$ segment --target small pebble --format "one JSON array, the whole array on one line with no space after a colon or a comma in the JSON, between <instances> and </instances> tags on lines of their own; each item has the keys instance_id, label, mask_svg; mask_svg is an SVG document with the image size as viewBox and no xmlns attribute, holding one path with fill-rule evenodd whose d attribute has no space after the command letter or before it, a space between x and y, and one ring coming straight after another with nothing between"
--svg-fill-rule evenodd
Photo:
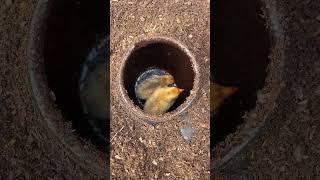
<instances>
[{"instance_id":1,"label":"small pebble","mask_svg":"<svg viewBox=\"0 0 320 180\"><path fill-rule=\"evenodd\" d=\"M153 159L152 163L157 166L157 162L154 160Z\"/></svg>"},{"instance_id":2,"label":"small pebble","mask_svg":"<svg viewBox=\"0 0 320 180\"><path fill-rule=\"evenodd\" d=\"M193 35L191 34L187 37L191 39L192 37L193 39Z\"/></svg>"},{"instance_id":3,"label":"small pebble","mask_svg":"<svg viewBox=\"0 0 320 180\"><path fill-rule=\"evenodd\" d=\"M140 137L139 136L139 140L142 144L144 142L142 138Z\"/></svg>"},{"instance_id":4,"label":"small pebble","mask_svg":"<svg viewBox=\"0 0 320 180\"><path fill-rule=\"evenodd\" d=\"M115 158L121 160L122 158L120 156L116 155Z\"/></svg>"}]
</instances>

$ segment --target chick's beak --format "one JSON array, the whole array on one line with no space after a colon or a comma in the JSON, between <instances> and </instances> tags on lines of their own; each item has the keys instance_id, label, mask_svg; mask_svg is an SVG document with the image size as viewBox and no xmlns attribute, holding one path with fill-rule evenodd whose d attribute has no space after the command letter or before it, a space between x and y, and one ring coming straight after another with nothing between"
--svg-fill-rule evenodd
<instances>
[{"instance_id":1,"label":"chick's beak","mask_svg":"<svg viewBox=\"0 0 320 180\"><path fill-rule=\"evenodd\" d=\"M179 89L179 93L182 93L184 90L185 89Z\"/></svg>"}]
</instances>

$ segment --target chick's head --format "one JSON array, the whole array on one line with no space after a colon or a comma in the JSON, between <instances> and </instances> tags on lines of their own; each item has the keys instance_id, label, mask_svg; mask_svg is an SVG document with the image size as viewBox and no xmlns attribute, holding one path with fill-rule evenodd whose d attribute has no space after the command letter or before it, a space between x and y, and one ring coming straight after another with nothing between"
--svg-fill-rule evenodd
<instances>
[{"instance_id":1,"label":"chick's head","mask_svg":"<svg viewBox=\"0 0 320 180\"><path fill-rule=\"evenodd\" d=\"M166 86L174 83L174 77L171 75L165 75L161 76L161 81L164 86Z\"/></svg>"}]
</instances>

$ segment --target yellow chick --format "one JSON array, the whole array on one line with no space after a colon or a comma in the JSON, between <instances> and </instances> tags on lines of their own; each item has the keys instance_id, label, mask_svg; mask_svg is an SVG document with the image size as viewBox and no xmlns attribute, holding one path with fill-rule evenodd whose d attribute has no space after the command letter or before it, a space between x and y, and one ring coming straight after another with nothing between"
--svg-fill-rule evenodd
<instances>
[{"instance_id":1,"label":"yellow chick","mask_svg":"<svg viewBox=\"0 0 320 180\"><path fill-rule=\"evenodd\" d=\"M216 110L223 104L224 100L232 95L239 90L235 87L225 87L211 81L210 84L210 112L214 112Z\"/></svg>"},{"instance_id":2,"label":"yellow chick","mask_svg":"<svg viewBox=\"0 0 320 180\"><path fill-rule=\"evenodd\" d=\"M136 92L137 97L143 100L144 100L148 99L155 90L161 87L165 87L173 83L174 83L174 77L171 75L152 75L152 76L147 79L146 79L139 84L137 86L135 90Z\"/></svg>"},{"instance_id":3,"label":"yellow chick","mask_svg":"<svg viewBox=\"0 0 320 180\"><path fill-rule=\"evenodd\" d=\"M144 106L144 111L153 114L162 114L169 110L169 108L173 105L175 101L178 97L184 90L176 87L162 87L157 89L152 93L152 94L147 100Z\"/></svg>"}]
</instances>

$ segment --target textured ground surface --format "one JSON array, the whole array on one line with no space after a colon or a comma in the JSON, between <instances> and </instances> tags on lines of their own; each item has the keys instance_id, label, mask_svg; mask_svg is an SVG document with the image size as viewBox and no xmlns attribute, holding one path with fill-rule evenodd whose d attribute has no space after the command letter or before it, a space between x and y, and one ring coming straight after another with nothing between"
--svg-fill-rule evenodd
<instances>
[{"instance_id":1,"label":"textured ground surface","mask_svg":"<svg viewBox=\"0 0 320 180\"><path fill-rule=\"evenodd\" d=\"M142 177L148 179L162 178L167 179L194 179L209 178L209 110L208 103L209 88L208 83L209 63L208 59L209 55L209 5L207 1L200 3L196 3L196 1L152 1L148 0L140 1L111 1L111 51L115 53L111 55L111 74L110 78L116 80L111 82L112 126L113 127L111 137L115 136L114 141L112 142L111 169L112 177L124 176L136 179ZM122 101L117 79L119 74L118 70L125 54L137 39L151 36L165 36L176 39L186 45L194 55L200 67L200 73L203 75L201 83L201 90L197 99L194 103L193 107L187 110L189 117L179 116L174 119L170 122L164 123L155 128L142 122L142 119L132 114ZM186 118L190 118L193 126L197 128L191 144L186 143L180 134L179 129L182 126L178 122ZM120 131L116 136L115 134Z\"/></svg>"},{"instance_id":2,"label":"textured ground surface","mask_svg":"<svg viewBox=\"0 0 320 180\"><path fill-rule=\"evenodd\" d=\"M27 48L29 31L31 26L32 13L34 12L36 5L36 1L1 1L1 5L0 10L1 14L0 21L0 47L1 51L0 70L0 79L1 84L0 89L0 133L1 131L0 146L0 173L1 179L13 179L20 178L24 179L67 178L82 176L87 177L94 177L98 176L103 177L107 168L102 166L108 161L101 162L100 170L89 167L83 166L83 162L90 160L84 157L76 158L69 148L62 145L60 138L50 131L45 123L44 119L40 114L39 108L35 104L32 95L31 85L29 81L27 67ZM70 137L71 131L70 125L65 124L60 129L68 128L70 134L64 137ZM94 152L90 152L96 157L98 157ZM61 120L61 116L57 116L56 118ZM101 168L105 169L101 173ZM73 135L74 139L77 136ZM69 141L70 145L73 144Z\"/></svg>"},{"instance_id":3,"label":"textured ground surface","mask_svg":"<svg viewBox=\"0 0 320 180\"><path fill-rule=\"evenodd\" d=\"M228 137L226 141L218 146L218 159L228 152L230 147L235 147L238 141L242 142L242 137L250 128L255 127L262 121L264 121L264 125L257 138L243 151L234 159L228 162L225 167L216 172L216 177L229 177L230 179L245 178L265 179L285 177L298 178L319 178L320 174L319 167L319 113L320 94L319 93L320 84L319 63L320 28L319 13L319 2L311 0L303 2L293 1L289 3L282 1L267 1L268 12L272 14L276 12L279 23L270 23L274 31L276 41L280 42L271 57L272 60L269 69L269 73L266 86L258 95L257 107L250 113L246 119L246 124L243 125L238 132ZM277 99L273 102L265 104L267 99L271 99L277 94ZM218 160L213 159L212 165ZM272 106L273 111L267 111Z\"/></svg>"},{"instance_id":4,"label":"textured ground surface","mask_svg":"<svg viewBox=\"0 0 320 180\"><path fill-rule=\"evenodd\" d=\"M320 125L319 121L320 105L320 96L319 92L320 84L320 63L319 59L320 35L320 28L319 13L320 3L314 0L302 2L296 1L290 1L290 3L278 2L278 6L284 9L284 13L290 14L290 17L284 15L282 21L285 23L284 32L285 39L289 41L288 45L283 49L285 55L282 82L285 86L282 90L277 101L277 105L275 110L270 117L266 132L260 138L252 151L246 153L250 164L248 168L250 174L258 174L262 177L283 177L320 178L320 172L319 160L320 156L319 151Z\"/></svg>"},{"instance_id":5,"label":"textured ground surface","mask_svg":"<svg viewBox=\"0 0 320 180\"><path fill-rule=\"evenodd\" d=\"M274 1L279 8L283 10L283 34L288 43L283 48L285 56L282 68L282 88L273 111L269 116L265 130L248 150L241 154L242 163L230 163L230 167L237 168L236 173L227 168L222 172L216 173L216 177L229 177L233 179L244 179L248 177L255 177L261 179L266 179L284 177L304 177L319 178L320 172L319 162L320 158L319 146L320 132L319 118L320 114L320 64L319 60L320 34L319 2L315 0L302 1L294 0L289 2L280 0ZM3 179L23 178L28 179L51 177L58 179L85 175L92 176L97 173L90 172L81 166L63 149L57 147L57 138L52 136L37 122L41 121L40 113L32 101L30 90L30 84L27 78L26 58L25 54L27 37L30 26L31 17L37 1L20 0L20 1L2 0L0 8L0 128L1 135L0 140L0 174ZM120 0L113 2L113 7L119 7L113 14L116 19L130 19L129 13L132 13L137 24L144 24L145 30L142 26L130 27L121 27L126 29L127 34L118 35L116 42L111 48L118 48L122 51L129 45L130 37L138 34L157 33L160 29L153 25L151 19L160 18L157 16L143 17L142 12L137 11L133 12L127 10L131 6L139 5L143 9L152 12L152 8L143 8L143 4L134 2L123 4ZM201 52L195 47L203 47L191 42L196 42L202 45L207 43L207 39L202 40L195 33L190 40L187 38L190 32L194 32L191 22L189 27L184 29L177 28L177 38L188 45L193 44L195 54ZM155 176L161 177L161 173L171 167L166 167L170 160L165 158L163 163L160 159L152 164L134 164L133 160L130 165L137 167L143 166ZM193 7L178 1L177 6L173 6L173 12L177 9L184 8L191 12L200 13L203 9L192 10L186 7ZM147 163L152 162L157 154L148 154L144 157ZM139 147L149 147L149 142L142 137ZM116 171L128 169L125 164L118 163ZM228 149L228 143L220 152L224 155L223 149ZM171 19L170 23L177 23L176 19ZM174 29L167 28L165 32L170 32ZM184 171L178 171L169 175L178 174ZM135 172L131 176L136 176L141 172ZM165 20L166 14L161 12L162 16ZM194 7L198 8L203 5L198 4ZM200 174L193 174L194 178ZM183 17L184 13L178 13ZM194 21L191 17L188 21ZM181 24L185 21L180 19ZM115 161L121 162L120 158ZM200 26L196 28L206 28Z\"/></svg>"}]
</instances>

